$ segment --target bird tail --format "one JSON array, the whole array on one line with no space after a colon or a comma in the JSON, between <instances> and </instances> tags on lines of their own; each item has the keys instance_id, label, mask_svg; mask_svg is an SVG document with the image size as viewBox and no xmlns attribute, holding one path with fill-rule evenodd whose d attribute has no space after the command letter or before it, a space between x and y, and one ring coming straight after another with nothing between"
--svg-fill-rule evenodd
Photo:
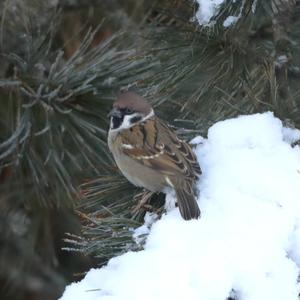
<instances>
[{"instance_id":1,"label":"bird tail","mask_svg":"<svg viewBox=\"0 0 300 300\"><path fill-rule=\"evenodd\" d=\"M201 213L198 205L196 199L196 193L194 188L194 184L191 182L185 182L182 184L177 186L175 189L179 210L183 219L188 220L193 219L197 219L200 217Z\"/></svg>"}]
</instances>

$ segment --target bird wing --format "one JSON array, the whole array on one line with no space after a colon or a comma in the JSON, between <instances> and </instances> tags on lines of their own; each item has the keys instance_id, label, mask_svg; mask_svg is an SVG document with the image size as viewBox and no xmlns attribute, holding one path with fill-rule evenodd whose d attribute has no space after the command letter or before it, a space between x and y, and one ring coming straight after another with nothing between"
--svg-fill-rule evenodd
<instances>
[{"instance_id":1,"label":"bird wing","mask_svg":"<svg viewBox=\"0 0 300 300\"><path fill-rule=\"evenodd\" d=\"M122 149L123 153L143 165L159 171L167 176L178 177L187 179L196 180L201 173L201 170L194 153L189 145L177 137L176 133L161 120L157 118L151 118L130 128L122 131L121 136Z\"/></svg>"}]
</instances>

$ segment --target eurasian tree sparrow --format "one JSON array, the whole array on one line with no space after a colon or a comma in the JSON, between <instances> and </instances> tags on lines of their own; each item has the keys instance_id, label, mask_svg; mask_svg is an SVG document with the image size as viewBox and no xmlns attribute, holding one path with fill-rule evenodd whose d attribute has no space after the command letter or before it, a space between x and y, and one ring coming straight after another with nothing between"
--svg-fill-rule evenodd
<instances>
[{"instance_id":1,"label":"eurasian tree sparrow","mask_svg":"<svg viewBox=\"0 0 300 300\"><path fill-rule=\"evenodd\" d=\"M156 117L152 108L143 98L132 92L125 92L120 95L113 105L113 109L110 113L110 127L108 135L108 146L113 155L117 165L125 177L132 183L137 186L142 187L153 192L167 192L169 188L174 190L176 194L179 209L182 216L185 220L200 218L200 210L196 201L196 182L201 174L201 170L196 158L190 146L185 142L178 138L175 132L160 119Z\"/></svg>"}]
</instances>

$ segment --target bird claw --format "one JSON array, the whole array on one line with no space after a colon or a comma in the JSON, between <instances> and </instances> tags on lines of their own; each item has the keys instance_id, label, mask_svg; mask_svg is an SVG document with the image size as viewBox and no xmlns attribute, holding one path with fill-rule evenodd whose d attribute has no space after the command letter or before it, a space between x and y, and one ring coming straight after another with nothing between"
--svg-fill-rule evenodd
<instances>
[{"instance_id":1,"label":"bird claw","mask_svg":"<svg viewBox=\"0 0 300 300\"><path fill-rule=\"evenodd\" d=\"M138 213L141 209L150 210L152 209L152 205L149 204L148 202L149 202L151 198L154 193L146 190L144 190L144 191L134 196L134 200L137 200L138 202L138 203L132 210L132 214L134 215Z\"/></svg>"}]
</instances>

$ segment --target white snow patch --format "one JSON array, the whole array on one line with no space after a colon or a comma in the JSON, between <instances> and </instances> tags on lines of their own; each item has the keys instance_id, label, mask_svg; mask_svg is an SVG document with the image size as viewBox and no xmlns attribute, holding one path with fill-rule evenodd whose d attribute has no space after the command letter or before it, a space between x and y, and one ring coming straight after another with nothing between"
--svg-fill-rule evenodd
<instances>
[{"instance_id":1,"label":"white snow patch","mask_svg":"<svg viewBox=\"0 0 300 300\"><path fill-rule=\"evenodd\" d=\"M158 215L155 213L146 212L144 219L144 224L134 230L133 238L137 244L141 244L144 242L146 235L148 235L152 226L153 223L158 220Z\"/></svg>"},{"instance_id":2,"label":"white snow patch","mask_svg":"<svg viewBox=\"0 0 300 300\"><path fill-rule=\"evenodd\" d=\"M196 137L192 139L189 143L189 144L194 145L198 145L203 143L204 142L204 138L201 136L196 136Z\"/></svg>"},{"instance_id":3,"label":"white snow patch","mask_svg":"<svg viewBox=\"0 0 300 300\"><path fill-rule=\"evenodd\" d=\"M211 19L218 11L220 7L220 5L225 1L223 0L196 0L197 3L198 1L199 7L196 13L196 17L200 25L209 25Z\"/></svg>"},{"instance_id":4,"label":"white snow patch","mask_svg":"<svg viewBox=\"0 0 300 300\"><path fill-rule=\"evenodd\" d=\"M290 144L296 143L296 142L300 141L300 130L288 127L283 127L282 130L283 137L284 141L288 142Z\"/></svg>"},{"instance_id":5,"label":"white snow patch","mask_svg":"<svg viewBox=\"0 0 300 300\"><path fill-rule=\"evenodd\" d=\"M199 205L202 211L202 217L198 220L184 221L179 214L178 208L174 208L152 225L143 251L130 252L110 260L106 267L90 270L82 281L68 285L61 300L178 300L224 300L232 293L240 300L297 300L299 291L298 277L300 265L300 150L298 146L291 147L290 142L299 138L299 131L283 128L282 122L270 113L265 113L239 117L217 123L209 129L207 140L197 146L196 151L203 173L199 186L200 194Z\"/></svg>"},{"instance_id":6,"label":"white snow patch","mask_svg":"<svg viewBox=\"0 0 300 300\"><path fill-rule=\"evenodd\" d=\"M238 21L239 17L237 16L229 16L224 20L223 25L225 27L229 27L236 23Z\"/></svg>"},{"instance_id":7,"label":"white snow patch","mask_svg":"<svg viewBox=\"0 0 300 300\"><path fill-rule=\"evenodd\" d=\"M225 0L196 0L196 1L199 5L199 7L196 13L196 18L198 22L200 25L209 26L214 25L214 22L211 21L212 17L216 15L219 11L220 8L224 1ZM245 6L246 1L244 0L241 3L240 9L239 10L239 14L236 16L231 15L226 18L223 23L224 28L225 27L229 27L233 25L241 18L243 10ZM254 1L252 5L252 13L255 13L257 2L257 0L254 0ZM237 0L232 1L236 3Z\"/></svg>"},{"instance_id":8,"label":"white snow patch","mask_svg":"<svg viewBox=\"0 0 300 300\"><path fill-rule=\"evenodd\" d=\"M243 11L245 6L246 1L244 0L243 0L240 7L239 12L240 13L236 16L228 16L223 23L224 28L225 27L229 27L235 24L242 16ZM252 7L252 11L254 14L256 5L253 1Z\"/></svg>"}]
</instances>

